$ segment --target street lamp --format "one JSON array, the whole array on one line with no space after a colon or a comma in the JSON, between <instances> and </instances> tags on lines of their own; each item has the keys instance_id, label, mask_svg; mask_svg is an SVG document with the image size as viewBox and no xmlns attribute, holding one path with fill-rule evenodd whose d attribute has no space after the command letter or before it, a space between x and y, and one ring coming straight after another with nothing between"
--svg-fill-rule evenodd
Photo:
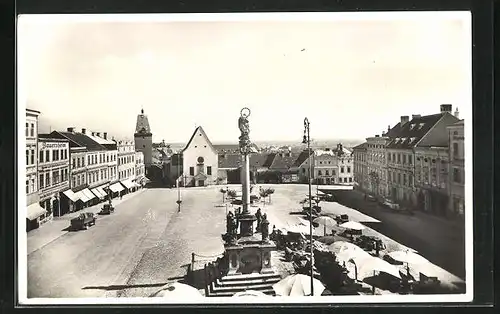
<instances>
[{"instance_id":1,"label":"street lamp","mask_svg":"<svg viewBox=\"0 0 500 314\"><path fill-rule=\"evenodd\" d=\"M178 173L177 181L178 199L176 202L178 205L178 212L182 211L181 210L181 205L182 201L181 199L180 182L180 159L179 161L180 155L178 155L177 171Z\"/></svg>"},{"instance_id":2,"label":"street lamp","mask_svg":"<svg viewBox=\"0 0 500 314\"><path fill-rule=\"evenodd\" d=\"M311 156L310 141L310 125L309 121L306 116L304 120L304 134L302 143L307 144L309 164L309 174L308 178L309 184L308 186L309 190L309 203L310 215L309 219L310 227L310 244L311 264L310 268L311 274L311 296L314 296L314 282L313 271L314 267L313 234L313 229L312 206L312 194L311 190L312 166Z\"/></svg>"}]
</instances>

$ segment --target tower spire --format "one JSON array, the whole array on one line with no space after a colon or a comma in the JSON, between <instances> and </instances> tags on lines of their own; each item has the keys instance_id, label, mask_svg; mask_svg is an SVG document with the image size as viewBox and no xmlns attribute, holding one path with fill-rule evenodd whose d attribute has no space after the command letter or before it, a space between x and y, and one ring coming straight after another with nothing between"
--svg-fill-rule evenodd
<instances>
[{"instance_id":1,"label":"tower spire","mask_svg":"<svg viewBox=\"0 0 500 314\"><path fill-rule=\"evenodd\" d=\"M144 114L144 110L142 106L141 109L141 114Z\"/></svg>"}]
</instances>

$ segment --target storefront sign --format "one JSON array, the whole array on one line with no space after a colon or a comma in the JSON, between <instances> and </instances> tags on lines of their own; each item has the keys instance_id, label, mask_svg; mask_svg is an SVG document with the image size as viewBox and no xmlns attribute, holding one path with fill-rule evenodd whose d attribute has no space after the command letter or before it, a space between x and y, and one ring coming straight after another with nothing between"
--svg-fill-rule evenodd
<instances>
[{"instance_id":1,"label":"storefront sign","mask_svg":"<svg viewBox=\"0 0 500 314\"><path fill-rule=\"evenodd\" d=\"M42 149L55 148L67 148L68 143L55 143L41 142L41 147Z\"/></svg>"}]
</instances>

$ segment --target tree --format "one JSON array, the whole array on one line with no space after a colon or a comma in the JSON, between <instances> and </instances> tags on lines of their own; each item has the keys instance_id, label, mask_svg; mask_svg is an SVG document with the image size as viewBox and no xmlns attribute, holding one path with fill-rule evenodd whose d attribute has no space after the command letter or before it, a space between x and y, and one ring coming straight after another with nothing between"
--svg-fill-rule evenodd
<instances>
[{"instance_id":1,"label":"tree","mask_svg":"<svg viewBox=\"0 0 500 314\"><path fill-rule=\"evenodd\" d=\"M264 190L263 188L259 193L262 199L264 204L265 204L265 198L268 196L267 189Z\"/></svg>"},{"instance_id":2,"label":"tree","mask_svg":"<svg viewBox=\"0 0 500 314\"><path fill-rule=\"evenodd\" d=\"M227 196L230 198L235 198L237 196L237 192L234 190L227 190Z\"/></svg>"},{"instance_id":3,"label":"tree","mask_svg":"<svg viewBox=\"0 0 500 314\"><path fill-rule=\"evenodd\" d=\"M274 194L275 190L271 188L269 188L265 189L265 191L266 196L270 197L269 198L269 203L271 203L271 195Z\"/></svg>"},{"instance_id":4,"label":"tree","mask_svg":"<svg viewBox=\"0 0 500 314\"><path fill-rule=\"evenodd\" d=\"M372 193L376 194L378 195L380 180L378 173L377 173L374 171L373 171L369 173L370 181L371 181Z\"/></svg>"},{"instance_id":5,"label":"tree","mask_svg":"<svg viewBox=\"0 0 500 314\"><path fill-rule=\"evenodd\" d=\"M227 191L226 189L221 188L220 191L222 193L223 197L223 204L225 201L225 195Z\"/></svg>"}]
</instances>

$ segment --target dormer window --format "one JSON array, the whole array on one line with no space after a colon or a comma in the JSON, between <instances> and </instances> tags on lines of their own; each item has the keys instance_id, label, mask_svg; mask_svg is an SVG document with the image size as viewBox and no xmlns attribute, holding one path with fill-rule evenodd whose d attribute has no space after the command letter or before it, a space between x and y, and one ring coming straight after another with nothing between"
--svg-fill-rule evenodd
<instances>
[{"instance_id":1,"label":"dormer window","mask_svg":"<svg viewBox=\"0 0 500 314\"><path fill-rule=\"evenodd\" d=\"M425 124L424 123L420 123L419 125L419 129L423 129L422 128Z\"/></svg>"},{"instance_id":2,"label":"dormer window","mask_svg":"<svg viewBox=\"0 0 500 314\"><path fill-rule=\"evenodd\" d=\"M411 124L410 126L410 130L413 130L415 126L415 124Z\"/></svg>"}]
</instances>

